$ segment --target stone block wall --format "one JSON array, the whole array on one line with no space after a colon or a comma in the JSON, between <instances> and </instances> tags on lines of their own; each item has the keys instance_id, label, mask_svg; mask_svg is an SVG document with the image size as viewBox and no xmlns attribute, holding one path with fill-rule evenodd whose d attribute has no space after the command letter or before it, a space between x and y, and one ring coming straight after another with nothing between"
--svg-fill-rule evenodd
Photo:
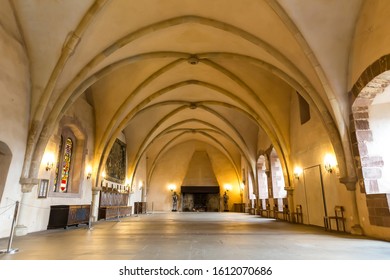
<instances>
[{"instance_id":1,"label":"stone block wall","mask_svg":"<svg viewBox=\"0 0 390 280\"><path fill-rule=\"evenodd\" d=\"M366 194L366 200L370 224L375 226L390 227L390 194L379 194L378 180L382 177L384 162L381 156L375 155L370 155L367 147L367 143L374 141L369 118L369 107L377 95L382 93L385 88L389 85L390 55L385 55L369 66L361 75L349 93L350 100L350 104L352 108L352 113L350 117L350 128L352 147L361 192Z\"/></svg>"},{"instance_id":2,"label":"stone block wall","mask_svg":"<svg viewBox=\"0 0 390 280\"><path fill-rule=\"evenodd\" d=\"M390 227L390 214L389 205L390 195L382 194L372 194L366 196L367 206L369 214L370 225L374 225L384 227Z\"/></svg>"}]
</instances>

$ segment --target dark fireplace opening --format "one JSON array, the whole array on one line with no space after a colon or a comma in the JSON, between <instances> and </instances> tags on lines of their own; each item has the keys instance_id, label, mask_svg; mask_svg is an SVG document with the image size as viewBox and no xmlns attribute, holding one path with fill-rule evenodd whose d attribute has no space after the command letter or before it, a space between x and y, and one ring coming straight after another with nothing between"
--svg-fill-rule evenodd
<instances>
[{"instance_id":1,"label":"dark fireplace opening","mask_svg":"<svg viewBox=\"0 0 390 280\"><path fill-rule=\"evenodd\" d=\"M219 212L220 207L220 203L219 186L212 186L214 187L206 186L182 186L181 191L183 199L182 203L182 208L184 212Z\"/></svg>"}]
</instances>

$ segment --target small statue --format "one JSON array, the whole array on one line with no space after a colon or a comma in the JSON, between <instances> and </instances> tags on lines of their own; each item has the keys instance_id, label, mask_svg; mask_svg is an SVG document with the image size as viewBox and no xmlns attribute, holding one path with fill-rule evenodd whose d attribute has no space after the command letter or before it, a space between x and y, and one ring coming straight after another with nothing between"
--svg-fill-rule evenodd
<instances>
[{"instance_id":1,"label":"small statue","mask_svg":"<svg viewBox=\"0 0 390 280\"><path fill-rule=\"evenodd\" d=\"M225 192L223 196L224 207L224 211L229 211L228 208L228 203L229 197L226 191Z\"/></svg>"},{"instance_id":2,"label":"small statue","mask_svg":"<svg viewBox=\"0 0 390 280\"><path fill-rule=\"evenodd\" d=\"M178 196L176 192L174 192L172 196L173 205L172 210L173 211L175 211L173 212L177 211L177 208Z\"/></svg>"}]
</instances>

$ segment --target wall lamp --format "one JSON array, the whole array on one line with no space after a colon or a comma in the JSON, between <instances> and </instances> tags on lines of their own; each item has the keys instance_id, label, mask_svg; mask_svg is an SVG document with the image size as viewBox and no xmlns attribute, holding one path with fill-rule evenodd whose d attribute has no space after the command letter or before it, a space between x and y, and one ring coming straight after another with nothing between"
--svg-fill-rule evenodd
<instances>
[{"instance_id":1,"label":"wall lamp","mask_svg":"<svg viewBox=\"0 0 390 280\"><path fill-rule=\"evenodd\" d=\"M331 154L326 154L324 158L324 166L325 170L329 173L333 173L333 172L337 166L337 162L335 156Z\"/></svg>"},{"instance_id":2,"label":"wall lamp","mask_svg":"<svg viewBox=\"0 0 390 280\"><path fill-rule=\"evenodd\" d=\"M232 185L228 184L226 184L225 183L224 188L227 192L231 190L232 190Z\"/></svg>"},{"instance_id":3,"label":"wall lamp","mask_svg":"<svg viewBox=\"0 0 390 280\"><path fill-rule=\"evenodd\" d=\"M132 192L132 191L131 184L130 186L131 180L128 178L126 178L125 183L125 190L131 192Z\"/></svg>"},{"instance_id":4,"label":"wall lamp","mask_svg":"<svg viewBox=\"0 0 390 280\"><path fill-rule=\"evenodd\" d=\"M174 184L170 184L169 183L168 188L172 193L176 188L176 185Z\"/></svg>"},{"instance_id":5,"label":"wall lamp","mask_svg":"<svg viewBox=\"0 0 390 280\"><path fill-rule=\"evenodd\" d=\"M88 165L86 169L87 178L86 176L87 180L89 180L91 178L92 174L92 166Z\"/></svg>"},{"instance_id":6,"label":"wall lamp","mask_svg":"<svg viewBox=\"0 0 390 280\"><path fill-rule=\"evenodd\" d=\"M45 166L46 171L50 171L54 166L54 154L52 153L46 153L44 156L43 162L47 163L46 164L46 168Z\"/></svg>"},{"instance_id":7,"label":"wall lamp","mask_svg":"<svg viewBox=\"0 0 390 280\"><path fill-rule=\"evenodd\" d=\"M298 180L299 180L300 177L303 172L303 169L301 167L297 166L294 168L294 172L293 175L294 173L294 178Z\"/></svg>"},{"instance_id":8,"label":"wall lamp","mask_svg":"<svg viewBox=\"0 0 390 280\"><path fill-rule=\"evenodd\" d=\"M242 193L244 191L245 187L245 182L241 182L240 187L240 193Z\"/></svg>"},{"instance_id":9,"label":"wall lamp","mask_svg":"<svg viewBox=\"0 0 390 280\"><path fill-rule=\"evenodd\" d=\"M53 168L54 164L53 162L47 162L46 169L46 171L49 171Z\"/></svg>"},{"instance_id":10,"label":"wall lamp","mask_svg":"<svg viewBox=\"0 0 390 280\"><path fill-rule=\"evenodd\" d=\"M101 174L102 179L101 181L101 185L103 188L103 184L106 177L106 173L104 170Z\"/></svg>"}]
</instances>

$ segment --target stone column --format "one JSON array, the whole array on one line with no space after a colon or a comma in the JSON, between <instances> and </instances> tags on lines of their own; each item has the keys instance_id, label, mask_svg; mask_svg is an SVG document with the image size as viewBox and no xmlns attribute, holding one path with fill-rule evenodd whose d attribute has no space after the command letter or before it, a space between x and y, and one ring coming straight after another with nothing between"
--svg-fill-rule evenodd
<instances>
[{"instance_id":1,"label":"stone column","mask_svg":"<svg viewBox=\"0 0 390 280\"><path fill-rule=\"evenodd\" d=\"M21 178L20 180L22 195L20 205L18 218L16 227L15 228L15 235L18 236L22 236L27 234L28 232L27 221L29 219L28 214L29 210L26 205L25 202L30 200L29 199L32 195L32 190L34 186L38 185L39 180L34 178Z\"/></svg>"},{"instance_id":2,"label":"stone column","mask_svg":"<svg viewBox=\"0 0 390 280\"><path fill-rule=\"evenodd\" d=\"M91 222L95 222L98 220L99 204L99 196L101 188L100 187L96 187L92 189L92 196L91 207L92 211L91 216Z\"/></svg>"},{"instance_id":3,"label":"stone column","mask_svg":"<svg viewBox=\"0 0 390 280\"><path fill-rule=\"evenodd\" d=\"M295 216L291 214L294 212L294 206L295 208L294 202L294 198L293 196L294 192L294 188L290 186L289 186L284 189L287 191L287 198L289 210L290 221L295 222L294 217Z\"/></svg>"},{"instance_id":4,"label":"stone column","mask_svg":"<svg viewBox=\"0 0 390 280\"><path fill-rule=\"evenodd\" d=\"M351 179L340 179L340 182L345 185L350 194L350 196L352 204L352 218L351 222L354 224L351 227L351 234L358 235L363 235L363 230L360 224L360 219L357 204L356 190L356 186L357 180L353 178L349 178Z\"/></svg>"}]
</instances>

